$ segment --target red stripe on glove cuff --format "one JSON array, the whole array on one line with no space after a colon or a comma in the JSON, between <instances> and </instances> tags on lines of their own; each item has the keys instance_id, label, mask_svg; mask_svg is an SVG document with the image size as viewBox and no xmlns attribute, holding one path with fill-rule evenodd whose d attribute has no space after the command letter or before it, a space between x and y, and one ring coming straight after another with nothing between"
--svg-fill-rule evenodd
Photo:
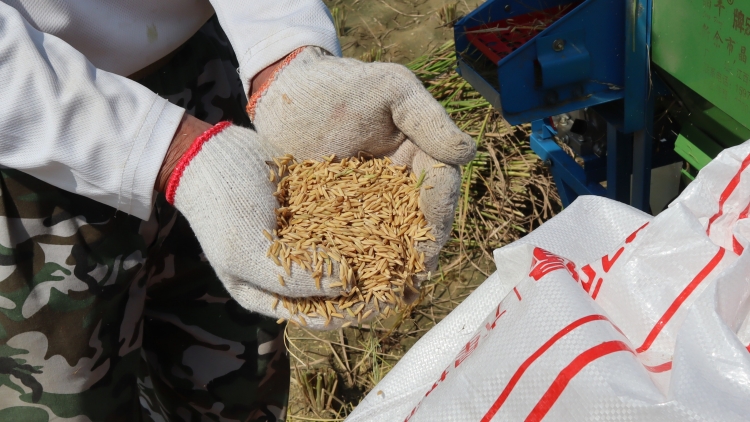
<instances>
[{"instance_id":1,"label":"red stripe on glove cuff","mask_svg":"<svg viewBox=\"0 0 750 422\"><path fill-rule=\"evenodd\" d=\"M260 98L270 85L276 78L279 72L285 67L300 53L306 48L306 45L295 50L286 57L276 68L271 75L258 90L250 97L246 107L246 111L251 120L253 120L255 115L255 109Z\"/></svg>"},{"instance_id":2,"label":"red stripe on glove cuff","mask_svg":"<svg viewBox=\"0 0 750 422\"><path fill-rule=\"evenodd\" d=\"M174 205L175 194L181 179L185 170L191 161L201 150L203 146L208 140L222 131L226 128L231 125L231 122L223 121L213 126L200 135L191 145L187 151L181 157L170 176L166 189L166 198L169 204Z\"/></svg>"}]
</instances>

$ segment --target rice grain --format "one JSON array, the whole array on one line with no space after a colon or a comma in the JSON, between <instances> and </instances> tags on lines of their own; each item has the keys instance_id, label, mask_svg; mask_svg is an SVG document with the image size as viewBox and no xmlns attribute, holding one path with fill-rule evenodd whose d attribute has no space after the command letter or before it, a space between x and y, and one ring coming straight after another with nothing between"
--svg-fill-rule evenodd
<instances>
[{"instance_id":1,"label":"rice grain","mask_svg":"<svg viewBox=\"0 0 750 422\"><path fill-rule=\"evenodd\" d=\"M294 298L281 296L280 303L305 326L304 316L320 315L328 324L332 318L344 318L344 313L360 322L378 311L386 315L403 304L403 289L415 290L412 276L425 271L424 254L414 249L418 241L435 240L418 205L419 192L426 176L424 170L418 177L405 166L395 166L388 158L364 160L349 157L335 163L335 156L325 157L323 161L309 160L299 162L289 155L273 159L276 168L271 170L270 181L279 180L275 194L280 206L276 211L277 226L272 237L266 229L262 234L272 243L267 255L290 276L293 269L309 271L319 290L322 274L337 277L339 281L330 284L329 288L342 287L345 291L337 298L316 297ZM280 285L285 286L283 278L279 275ZM334 269L333 261L340 265Z\"/></svg>"}]
</instances>

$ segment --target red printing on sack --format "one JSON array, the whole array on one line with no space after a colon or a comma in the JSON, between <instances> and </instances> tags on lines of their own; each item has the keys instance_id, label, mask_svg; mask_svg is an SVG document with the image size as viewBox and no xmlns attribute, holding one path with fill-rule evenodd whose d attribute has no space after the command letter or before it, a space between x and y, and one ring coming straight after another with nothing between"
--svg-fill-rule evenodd
<instances>
[{"instance_id":1,"label":"red printing on sack","mask_svg":"<svg viewBox=\"0 0 750 422\"><path fill-rule=\"evenodd\" d=\"M491 420L500 409L518 382L525 372L535 361L552 347L556 342L575 329L587 323L595 321L607 321L611 323L607 317L603 315L595 315L583 317L569 324L557 333L546 342L536 351L523 362L512 376L499 396L481 420L483 422L487 422Z\"/></svg>"},{"instance_id":2,"label":"red printing on sack","mask_svg":"<svg viewBox=\"0 0 750 422\"><path fill-rule=\"evenodd\" d=\"M596 300L600 288L603 283L603 279L601 278L600 278L597 283L592 293L591 294L592 299L595 300Z\"/></svg>"},{"instance_id":3,"label":"red printing on sack","mask_svg":"<svg viewBox=\"0 0 750 422\"><path fill-rule=\"evenodd\" d=\"M580 280L583 290L589 293L592 285L596 277L596 272L590 265L586 265L580 269L586 275L587 279L586 281Z\"/></svg>"},{"instance_id":4,"label":"red printing on sack","mask_svg":"<svg viewBox=\"0 0 750 422\"><path fill-rule=\"evenodd\" d=\"M571 261L553 254L540 248L535 248L533 254L532 269L529 275L537 281L551 272L562 269L566 269L574 279L580 282L584 290L590 293L595 300L603 283L603 278L596 279L597 272L589 265L582 266L581 271L586 277L585 282L575 270L575 266ZM726 249L721 248L713 258L681 292L650 331L643 343L636 351L642 353L649 349L663 328L671 319L680 307L697 287L713 270L723 258ZM611 260L606 254L601 260L603 272L608 272L624 251L624 247L620 247ZM626 245L633 242L640 231L649 224L646 223L626 238ZM750 214L750 205L748 209Z\"/></svg>"},{"instance_id":5,"label":"red printing on sack","mask_svg":"<svg viewBox=\"0 0 750 422\"><path fill-rule=\"evenodd\" d=\"M408 416L404 419L404 422L408 422L410 420L420 407L424 398L428 397L447 377L452 368L456 368L474 352L478 348L480 341L488 335L496 326L497 322L506 312L506 310L501 310L502 303L497 306L492 322L487 322L484 327L485 329L484 335L481 333L476 333L462 349L453 364L449 365L442 373L438 380L434 383L424 396L411 411Z\"/></svg>"},{"instance_id":6,"label":"red printing on sack","mask_svg":"<svg viewBox=\"0 0 750 422\"><path fill-rule=\"evenodd\" d=\"M480 334L478 333L472 337L466 345L462 349L455 361L454 366L456 368L467 358L471 355L471 354L478 346L480 338Z\"/></svg>"},{"instance_id":7,"label":"red printing on sack","mask_svg":"<svg viewBox=\"0 0 750 422\"><path fill-rule=\"evenodd\" d=\"M721 247L711 260L694 278L683 290L671 304L646 337L642 345L635 352L642 353L649 349L661 331L679 309L680 307L701 282L716 268L724 256L726 250Z\"/></svg>"},{"instance_id":8,"label":"red printing on sack","mask_svg":"<svg viewBox=\"0 0 750 422\"><path fill-rule=\"evenodd\" d=\"M485 326L486 331L488 332L492 330L496 327L497 321L508 311L504 310L501 312L499 312L500 308L500 306L498 306L496 314L494 319L491 323L487 323Z\"/></svg>"},{"instance_id":9,"label":"red printing on sack","mask_svg":"<svg viewBox=\"0 0 750 422\"><path fill-rule=\"evenodd\" d=\"M659 365L653 366L644 365L645 369L653 373L659 373L668 371L672 369L672 362L670 361Z\"/></svg>"},{"instance_id":10,"label":"red printing on sack","mask_svg":"<svg viewBox=\"0 0 750 422\"><path fill-rule=\"evenodd\" d=\"M710 235L711 226L719 217L723 215L723 208L726 202L739 184L743 172L750 164L750 154L743 161L739 169L732 178L720 195L718 212L712 216L709 220L707 228L707 234Z\"/></svg>"},{"instance_id":11,"label":"red printing on sack","mask_svg":"<svg viewBox=\"0 0 750 422\"><path fill-rule=\"evenodd\" d=\"M649 221L640 227L632 233L626 239L625 243L628 244L633 242L637 236L639 232L647 226L649 225Z\"/></svg>"},{"instance_id":12,"label":"red printing on sack","mask_svg":"<svg viewBox=\"0 0 750 422\"><path fill-rule=\"evenodd\" d=\"M733 250L737 255L741 255L744 251L744 247L738 241L735 236L732 237L733 243ZM738 221L747 218L750 213L750 202L747 207L741 212L738 218Z\"/></svg>"},{"instance_id":13,"label":"red printing on sack","mask_svg":"<svg viewBox=\"0 0 750 422\"><path fill-rule=\"evenodd\" d=\"M528 416L526 421L539 421L546 415L569 383L585 366L599 358L618 351L628 351L634 355L642 353L649 349L664 327L694 291L718 265L724 257L726 250L721 247L711 260L680 293L647 336L644 344L635 351L621 341L606 341L583 352L561 371ZM534 248L530 276L537 281L551 272L564 269L588 292L593 287L592 299L596 297L604 279L596 277L596 271L589 264L580 269L589 280L581 280L573 262L540 248ZM558 341L573 330L589 322L601 320L607 321L625 338L624 333L604 315L589 315L573 322L554 335L520 365L511 377L501 393L481 420L489 421L496 415L529 367ZM477 334L464 346L454 362L454 367L458 367L479 345L484 336ZM601 259L602 271L606 273L623 254L626 246L619 248L611 258L607 255ZM673 363L669 361L655 366L643 365L646 370L652 373L660 373L672 370ZM435 390L448 376L450 369L446 369L425 396ZM632 243L640 231L649 224L646 223L626 238L625 245ZM421 405L421 400L405 420L411 419ZM495 321L505 313L498 304ZM487 334L496 327L494 322L486 325ZM514 287L514 292L521 301L520 291ZM750 206L745 213L750 215Z\"/></svg>"},{"instance_id":14,"label":"red printing on sack","mask_svg":"<svg viewBox=\"0 0 750 422\"><path fill-rule=\"evenodd\" d=\"M523 300L522 299L522 298L517 288L515 287L514 286L513 290L515 293L519 301Z\"/></svg>"},{"instance_id":15,"label":"red printing on sack","mask_svg":"<svg viewBox=\"0 0 750 422\"><path fill-rule=\"evenodd\" d=\"M533 251L532 268L528 276L534 278L535 281L539 281L543 277L552 272L561 269L567 269L567 265L570 261L564 258L558 256L536 246Z\"/></svg>"},{"instance_id":16,"label":"red printing on sack","mask_svg":"<svg viewBox=\"0 0 750 422\"><path fill-rule=\"evenodd\" d=\"M609 272L609 271L614 264L619 258L624 251L625 249L624 247L620 247L615 254L611 260L610 259L608 255L605 255L602 259L602 266L605 273Z\"/></svg>"},{"instance_id":17,"label":"red printing on sack","mask_svg":"<svg viewBox=\"0 0 750 422\"><path fill-rule=\"evenodd\" d=\"M571 380L584 368L590 363L600 358L615 352L624 351L633 352L628 345L621 341L609 341L600 344L589 349L579 355L567 366L561 371L524 421L531 422L541 421L555 403Z\"/></svg>"},{"instance_id":18,"label":"red printing on sack","mask_svg":"<svg viewBox=\"0 0 750 422\"><path fill-rule=\"evenodd\" d=\"M616 340L612 340L600 344L585 351L580 354L560 372L524 421L541 421L558 399L569 383L578 373L590 363L609 354L620 351L627 351L635 355L634 351L624 342ZM513 376L503 392L483 418L482 422L490 421L495 416L515 385L525 369L537 358L547 350L552 343L572 330L568 330L570 325L563 330L567 330L562 336L558 337L559 333L551 339L521 365ZM656 373L664 372L672 369L672 361L656 366L644 366L649 372ZM571 325L578 323L577 327L593 320L609 320L600 315L592 315L578 320ZM591 317L602 317L595 319Z\"/></svg>"},{"instance_id":19,"label":"red printing on sack","mask_svg":"<svg viewBox=\"0 0 750 422\"><path fill-rule=\"evenodd\" d=\"M537 281L548 274L561 269L566 269L575 281L581 283L582 288L595 300L598 295L599 291L604 281L601 277L597 279L597 272L590 263L582 267L581 272L587 278L584 280L576 269L575 263L565 258L560 257L545 250L537 247L533 252L532 266L529 276L533 278ZM601 258L600 262L603 273L608 273L622 255L625 250L627 245L633 242L636 238L639 232L649 224L648 221L628 236L625 241L625 246L621 246L611 259L608 254Z\"/></svg>"}]
</instances>

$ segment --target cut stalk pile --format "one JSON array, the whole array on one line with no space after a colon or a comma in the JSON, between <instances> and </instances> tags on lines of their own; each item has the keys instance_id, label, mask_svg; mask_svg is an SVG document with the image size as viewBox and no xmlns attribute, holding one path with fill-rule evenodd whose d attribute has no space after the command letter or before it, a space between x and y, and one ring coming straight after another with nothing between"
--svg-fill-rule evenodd
<instances>
[{"instance_id":1,"label":"cut stalk pile","mask_svg":"<svg viewBox=\"0 0 750 422\"><path fill-rule=\"evenodd\" d=\"M425 271L424 254L417 251L415 247L417 241L435 240L418 205L419 189L430 189L404 166L395 166L388 158L364 160L349 157L334 163L334 155L321 161L309 160L298 162L288 155L274 160L276 167L269 176L271 181L279 180L275 195L281 206L276 210L277 228L273 234L264 233L273 242L267 253L290 276L293 263L311 273L319 290L323 275L333 275L334 261L338 264L339 280L328 287L342 287L346 293L336 298L292 298L277 296L274 306L280 301L290 314L299 318L291 320L306 326L303 316L324 318L327 326L333 318L351 317L343 326L349 326L354 320L361 323L379 310L385 315L402 305L405 292L417 293L411 276ZM281 275L278 282L285 285Z\"/></svg>"},{"instance_id":2,"label":"cut stalk pile","mask_svg":"<svg viewBox=\"0 0 750 422\"><path fill-rule=\"evenodd\" d=\"M462 190L458 205L452 238L441 253L441 270L446 273L467 263L475 269L479 269L481 260L493 261L492 250L517 240L555 214L560 208L560 200L550 176L538 156L531 150L528 140L528 125L513 128L508 126L499 113L455 71L456 55L454 42L449 42L434 51L415 60L407 66L423 81L428 90L445 108L460 128L476 138L478 152L476 158L462 168ZM492 271L480 270L486 277Z\"/></svg>"}]
</instances>

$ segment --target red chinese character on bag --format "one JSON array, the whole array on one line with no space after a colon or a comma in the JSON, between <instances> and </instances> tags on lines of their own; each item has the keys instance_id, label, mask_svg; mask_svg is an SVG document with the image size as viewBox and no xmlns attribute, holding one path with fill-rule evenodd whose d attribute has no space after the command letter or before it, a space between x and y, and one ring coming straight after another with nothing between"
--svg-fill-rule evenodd
<instances>
[{"instance_id":1,"label":"red chinese character on bag","mask_svg":"<svg viewBox=\"0 0 750 422\"><path fill-rule=\"evenodd\" d=\"M501 313L501 304L499 304L496 309L495 316L492 322L488 322L485 324L485 328L487 332L492 331L496 326L497 322L506 312L507 311L503 309Z\"/></svg>"},{"instance_id":2,"label":"red chinese character on bag","mask_svg":"<svg viewBox=\"0 0 750 422\"><path fill-rule=\"evenodd\" d=\"M470 339L458 355L454 364L456 368L466 359L467 359L478 346L480 338L480 334L476 334L475 336Z\"/></svg>"},{"instance_id":3,"label":"red chinese character on bag","mask_svg":"<svg viewBox=\"0 0 750 422\"><path fill-rule=\"evenodd\" d=\"M539 281L543 277L551 272L561 269L567 269L577 281L577 275L575 272L575 265L570 261L564 258L560 257L545 250L537 247L533 252L532 268L529 274L535 281Z\"/></svg>"}]
</instances>

